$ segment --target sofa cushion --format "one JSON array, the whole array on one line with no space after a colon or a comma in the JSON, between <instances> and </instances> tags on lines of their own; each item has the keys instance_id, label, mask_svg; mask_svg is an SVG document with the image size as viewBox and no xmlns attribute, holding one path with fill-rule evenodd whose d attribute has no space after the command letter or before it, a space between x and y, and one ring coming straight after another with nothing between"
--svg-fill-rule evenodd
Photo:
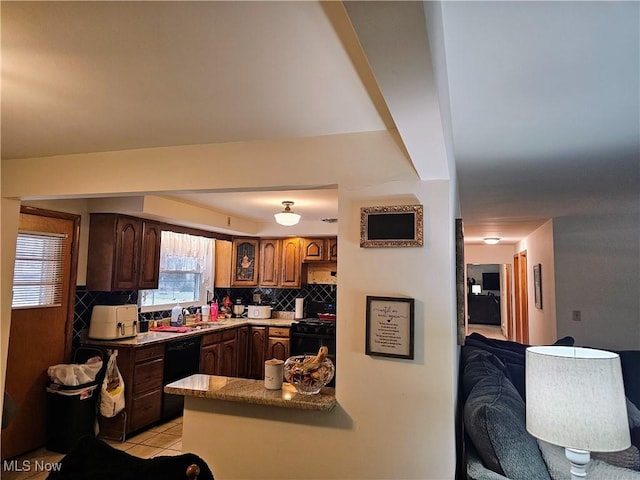
<instances>
[{"instance_id":1,"label":"sofa cushion","mask_svg":"<svg viewBox=\"0 0 640 480\"><path fill-rule=\"evenodd\" d=\"M633 470L640 471L640 451L636 446L632 445L629 448L615 452L591 452L591 458L602 461L610 465Z\"/></svg>"},{"instance_id":2,"label":"sofa cushion","mask_svg":"<svg viewBox=\"0 0 640 480\"><path fill-rule=\"evenodd\" d=\"M553 480L571 480L570 467L570 462L566 458L563 447L558 446L539 440L538 439L539 446L550 475ZM587 479L596 480L640 480L640 472L635 471L610 465L600 460L592 458L587 468Z\"/></svg>"},{"instance_id":3,"label":"sofa cushion","mask_svg":"<svg viewBox=\"0 0 640 480\"><path fill-rule=\"evenodd\" d=\"M626 397L633 402L636 407L640 408L640 350L615 351L620 355L620 358Z\"/></svg>"},{"instance_id":4,"label":"sofa cushion","mask_svg":"<svg viewBox=\"0 0 640 480\"><path fill-rule=\"evenodd\" d=\"M476 358L474 363L484 363L481 367L493 373L478 380L469 393L463 412L465 430L482 460L488 468L511 479L542 480L549 480L550 478L535 439L525 429L525 404L508 377L491 361L484 358Z\"/></svg>"},{"instance_id":5,"label":"sofa cushion","mask_svg":"<svg viewBox=\"0 0 640 480\"><path fill-rule=\"evenodd\" d=\"M518 391L522 398L526 400L525 381L525 352L529 345L505 340L491 339L475 332L466 337L465 342L465 346L480 348L493 354L501 360L505 366L509 378ZM556 346L573 346L575 341L573 337L565 336L552 344Z\"/></svg>"}]
</instances>

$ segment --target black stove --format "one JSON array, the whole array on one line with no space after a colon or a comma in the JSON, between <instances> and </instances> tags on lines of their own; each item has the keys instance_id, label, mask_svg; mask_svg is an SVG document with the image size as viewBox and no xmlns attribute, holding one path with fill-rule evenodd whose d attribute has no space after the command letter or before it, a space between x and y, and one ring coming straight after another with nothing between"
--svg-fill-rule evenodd
<instances>
[{"instance_id":1,"label":"black stove","mask_svg":"<svg viewBox=\"0 0 640 480\"><path fill-rule=\"evenodd\" d=\"M328 349L328 356L330 357L337 369L336 356L336 320L321 320L317 318L308 318L293 322L291 326L290 345L292 356L297 355L316 355L321 346L326 346ZM328 386L335 387L335 376Z\"/></svg>"}]
</instances>

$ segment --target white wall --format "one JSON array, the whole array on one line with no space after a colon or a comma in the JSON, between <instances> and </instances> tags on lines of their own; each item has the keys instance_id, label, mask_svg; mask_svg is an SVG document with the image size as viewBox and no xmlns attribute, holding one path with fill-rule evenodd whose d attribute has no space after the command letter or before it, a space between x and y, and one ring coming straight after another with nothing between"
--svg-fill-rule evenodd
<instances>
[{"instance_id":1,"label":"white wall","mask_svg":"<svg viewBox=\"0 0 640 480\"><path fill-rule=\"evenodd\" d=\"M340 365L337 383L339 407L352 419L353 429L330 432L340 446L326 462L342 467L341 478L397 478L452 479L455 471L454 419L457 354L455 331L454 227L449 181L417 181L415 171L387 132L358 134L343 141L328 138L326 151L318 138L308 142L296 140L293 148L257 145L234 146L232 156L215 147L157 149L150 151L115 152L107 155L63 156L55 158L56 175L46 168L51 159L31 159L3 162L2 179L15 195L33 198L55 195L71 197L88 195L90 187L106 195L158 193L186 189L195 181L201 189L243 186L232 182L276 188L283 181L281 175L264 174L267 160L259 161L260 150L279 151L278 167L287 171L287 188L322 183L339 185L339 287L337 348ZM416 299L415 360L392 360L364 355L365 295L407 296ZM359 208L366 205L399 204L406 201L423 203L425 216L425 244L423 248L359 248ZM232 171L241 163L247 175L226 179L223 186L219 177L197 175L203 168L202 150L208 151L207 162L221 171ZM15 236L18 224L6 218L4 200L2 206L2 252L16 251L9 240ZM2 296L10 295L11 279L3 265L13 265L12 254L3 255ZM304 168L299 159L308 157L324 163L321 176L312 168ZM8 333L10 319L10 303L3 302L2 329ZM282 464L282 456L273 456L271 464L261 465L268 470ZM124 183L119 169L127 164L133 169ZM180 174L170 167L174 156L180 159ZM247 453L240 449L234 452L235 462L242 456ZM311 443L319 441L315 436L298 440ZM209 441L210 434L197 440L203 444ZM3 343L2 362L6 362L6 347ZM109 168L108 160L114 160L114 168Z\"/></svg>"},{"instance_id":2,"label":"white wall","mask_svg":"<svg viewBox=\"0 0 640 480\"><path fill-rule=\"evenodd\" d=\"M548 221L516 245L516 251L527 251L527 283L529 334L529 344L551 344L561 336L557 334L556 319L556 281L554 261L553 236L554 225L552 221ZM533 266L541 264L542 309L536 309L534 291L534 279Z\"/></svg>"},{"instance_id":3,"label":"white wall","mask_svg":"<svg viewBox=\"0 0 640 480\"><path fill-rule=\"evenodd\" d=\"M567 217L554 219L554 239L558 336L571 335L576 339L576 344L601 348L622 349L640 349L640 221L639 208L636 197L635 203L628 208L626 213L613 213ZM573 310L580 311L582 320L578 322L572 320Z\"/></svg>"}]
</instances>

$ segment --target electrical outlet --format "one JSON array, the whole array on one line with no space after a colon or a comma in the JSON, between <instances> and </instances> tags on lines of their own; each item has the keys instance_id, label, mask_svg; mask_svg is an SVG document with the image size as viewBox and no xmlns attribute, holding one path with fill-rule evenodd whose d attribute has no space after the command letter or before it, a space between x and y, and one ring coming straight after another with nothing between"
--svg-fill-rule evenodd
<instances>
[{"instance_id":1,"label":"electrical outlet","mask_svg":"<svg viewBox=\"0 0 640 480\"><path fill-rule=\"evenodd\" d=\"M573 311L572 312L572 320L577 322L581 321L581 311L575 310Z\"/></svg>"}]
</instances>

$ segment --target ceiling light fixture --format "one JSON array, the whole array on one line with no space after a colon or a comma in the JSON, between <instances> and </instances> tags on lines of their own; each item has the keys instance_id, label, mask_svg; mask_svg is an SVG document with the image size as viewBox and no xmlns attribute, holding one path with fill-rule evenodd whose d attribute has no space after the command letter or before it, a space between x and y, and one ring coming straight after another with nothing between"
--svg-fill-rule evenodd
<instances>
[{"instance_id":1,"label":"ceiling light fixture","mask_svg":"<svg viewBox=\"0 0 640 480\"><path fill-rule=\"evenodd\" d=\"M282 203L285 208L282 212L274 214L275 220L278 224L285 226L292 226L297 224L300 220L301 216L295 213L291 210L291 206L295 203L292 201L283 201Z\"/></svg>"},{"instance_id":2,"label":"ceiling light fixture","mask_svg":"<svg viewBox=\"0 0 640 480\"><path fill-rule=\"evenodd\" d=\"M494 237L486 237L488 238L484 238L484 243L490 245L494 245L500 242L500 238Z\"/></svg>"}]
</instances>

